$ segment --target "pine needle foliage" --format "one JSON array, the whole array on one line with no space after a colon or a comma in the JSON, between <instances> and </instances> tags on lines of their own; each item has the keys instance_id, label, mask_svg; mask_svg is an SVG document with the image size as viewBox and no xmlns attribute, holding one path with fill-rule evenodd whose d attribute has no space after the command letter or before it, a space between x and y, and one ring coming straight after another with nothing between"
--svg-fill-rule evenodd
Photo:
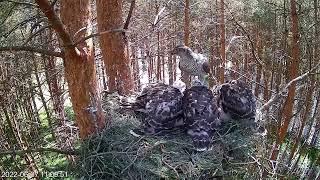
<instances>
[{"instance_id":1,"label":"pine needle foliage","mask_svg":"<svg viewBox=\"0 0 320 180\"><path fill-rule=\"evenodd\" d=\"M129 134L130 129L138 127L139 123L139 118L129 114L121 113L114 107L118 107L114 95L104 102L113 103L113 108L107 110L112 119L112 123L101 133L83 141L81 154L78 165L79 174L79 178L84 179L166 179L213 179L217 178L232 179L260 179L259 162L255 161L258 151L257 144L262 144L261 139L240 125L231 123L224 125L217 134L212 150L205 152L196 152L193 147L191 139L184 131L176 131L164 136L154 137L150 137L146 136L137 138Z\"/></svg>"}]
</instances>

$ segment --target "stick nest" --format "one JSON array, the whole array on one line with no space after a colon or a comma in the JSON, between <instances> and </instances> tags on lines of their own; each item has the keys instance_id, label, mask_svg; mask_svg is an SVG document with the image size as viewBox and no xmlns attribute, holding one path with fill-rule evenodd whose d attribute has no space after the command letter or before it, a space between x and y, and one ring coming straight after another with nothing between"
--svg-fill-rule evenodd
<instances>
[{"instance_id":1,"label":"stick nest","mask_svg":"<svg viewBox=\"0 0 320 180\"><path fill-rule=\"evenodd\" d=\"M116 95L109 95L105 100L105 109L107 113L112 119L112 123L102 132L83 141L82 146L82 151L78 165L79 174L81 179L176 179L199 179L242 178L257 179L260 177L259 164L256 159L257 154L261 145L261 139L240 125L231 123L223 126L215 138L212 150L205 152L196 152L193 147L191 138L185 132L179 131L164 136L154 137L135 137L128 133L130 130L139 126L139 119L129 113L124 113L115 107L121 107L116 105L119 101ZM112 109L107 109L109 103L113 104Z\"/></svg>"}]
</instances>

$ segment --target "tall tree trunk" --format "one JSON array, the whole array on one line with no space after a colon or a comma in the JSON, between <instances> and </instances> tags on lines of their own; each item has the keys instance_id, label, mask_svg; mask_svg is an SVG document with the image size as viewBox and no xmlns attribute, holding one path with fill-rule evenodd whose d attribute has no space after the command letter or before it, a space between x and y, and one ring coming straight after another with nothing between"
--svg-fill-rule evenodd
<instances>
[{"instance_id":1,"label":"tall tree trunk","mask_svg":"<svg viewBox=\"0 0 320 180\"><path fill-rule=\"evenodd\" d=\"M262 67L259 63L257 66L256 78L255 82L256 80L255 92L255 96L258 97L260 92L260 84L262 72ZM262 56L262 39L261 35L260 30L257 30L257 41L256 39L257 43L257 49L258 55L261 60ZM260 27L256 28L259 29L259 28Z\"/></svg>"},{"instance_id":2,"label":"tall tree trunk","mask_svg":"<svg viewBox=\"0 0 320 180\"><path fill-rule=\"evenodd\" d=\"M149 66L148 65L149 82L153 82L154 72L154 58L150 56L150 52L148 51L147 50L148 55L147 56L149 64L148 62L148 64Z\"/></svg>"},{"instance_id":3,"label":"tall tree trunk","mask_svg":"<svg viewBox=\"0 0 320 180\"><path fill-rule=\"evenodd\" d=\"M225 80L224 74L225 70L226 57L225 46L225 26L224 9L224 0L220 0L220 23L220 55L221 59L220 66L219 75L219 79L220 83L223 83Z\"/></svg>"},{"instance_id":4,"label":"tall tree trunk","mask_svg":"<svg viewBox=\"0 0 320 180\"><path fill-rule=\"evenodd\" d=\"M131 54L132 52L131 58L131 62L133 71L134 83L136 86L135 85L135 90L138 90L139 92L140 86L139 71L139 62L137 58L136 57L136 50L134 46L132 46L131 51L132 51Z\"/></svg>"},{"instance_id":5,"label":"tall tree trunk","mask_svg":"<svg viewBox=\"0 0 320 180\"><path fill-rule=\"evenodd\" d=\"M177 61L176 56L174 56L172 57L173 63L173 81L176 81L177 75Z\"/></svg>"},{"instance_id":6,"label":"tall tree trunk","mask_svg":"<svg viewBox=\"0 0 320 180\"><path fill-rule=\"evenodd\" d=\"M34 65L34 73L37 84L37 85L39 92L38 94L42 103L43 106L46 114L46 118L48 122L48 126L51 132L52 138L55 139L55 134L53 130L53 124L51 114L47 105L46 99L45 99L41 85L42 84L40 80L38 69L38 65L36 61L34 56L32 56L32 58Z\"/></svg>"},{"instance_id":7,"label":"tall tree trunk","mask_svg":"<svg viewBox=\"0 0 320 180\"><path fill-rule=\"evenodd\" d=\"M64 23L64 26L54 11L53 8L47 0L36 0L36 2L42 11L47 17L60 38L64 46L64 60L65 74L68 84L69 92L75 115L77 124L78 124L80 132L80 137L84 138L97 131L103 128L105 124L105 120L101 105L101 101L97 87L96 72L93 53L93 46L92 39L89 39L84 42L79 43L77 47L72 46L73 42L72 37L79 37L75 41L80 39L91 33L91 23L90 21L91 17L90 0L65 0L61 1L61 18ZM86 30L82 28L87 27Z\"/></svg>"},{"instance_id":8,"label":"tall tree trunk","mask_svg":"<svg viewBox=\"0 0 320 180\"><path fill-rule=\"evenodd\" d=\"M290 167L291 162L295 152L301 140L302 134L304 128L310 112L311 106L313 101L312 100L312 95L314 91L314 84L315 86L314 78L311 78L310 83L310 87L309 85L308 89L305 102L305 108L303 114L302 112L301 122L302 120L300 127L299 126L299 131L297 136L295 139L294 144L291 149L291 151L289 155L288 162L288 166Z\"/></svg>"},{"instance_id":9,"label":"tall tree trunk","mask_svg":"<svg viewBox=\"0 0 320 180\"><path fill-rule=\"evenodd\" d=\"M55 116L58 120L59 125L60 124L64 124L65 120L64 104L63 95L63 89L61 85L58 83L62 81L62 76L60 72L58 70L56 65L57 61L58 60L54 57L47 57L43 56L43 62L45 66L45 73L47 82L49 89L50 95L52 99L53 111ZM48 34L50 43L49 46L51 50L54 50L54 46L51 42L54 38L51 29Z\"/></svg>"},{"instance_id":10,"label":"tall tree trunk","mask_svg":"<svg viewBox=\"0 0 320 180\"><path fill-rule=\"evenodd\" d=\"M190 2L189 0L185 0L184 15L184 43L186 46L190 46ZM185 86L190 87L190 75L188 73L181 71L182 81L187 85Z\"/></svg>"},{"instance_id":11,"label":"tall tree trunk","mask_svg":"<svg viewBox=\"0 0 320 180\"><path fill-rule=\"evenodd\" d=\"M99 36L100 44L104 61L106 66L106 70L109 78L108 84L110 92L117 90L123 94L128 94L132 91L134 86L133 81L130 65L130 59L126 50L127 43L127 39L124 32L118 31L113 31L108 33L103 33ZM110 30L121 29L123 28L122 9L122 0L111 0L107 1L103 0L97 0L97 19L99 32L110 31Z\"/></svg>"},{"instance_id":12,"label":"tall tree trunk","mask_svg":"<svg viewBox=\"0 0 320 180\"><path fill-rule=\"evenodd\" d=\"M168 56L168 71L169 85L172 85L174 81L173 74L173 61L172 56L170 53Z\"/></svg>"},{"instance_id":13,"label":"tall tree trunk","mask_svg":"<svg viewBox=\"0 0 320 180\"><path fill-rule=\"evenodd\" d=\"M263 70L263 76L264 86L263 95L263 99L266 101L268 101L270 96L269 87L270 77L268 69L267 68L264 72Z\"/></svg>"},{"instance_id":14,"label":"tall tree trunk","mask_svg":"<svg viewBox=\"0 0 320 180\"><path fill-rule=\"evenodd\" d=\"M157 64L156 71L157 69L156 74L157 80L158 82L162 80L161 75L161 66L162 68L161 63L162 65L160 54L160 33L158 30L157 35Z\"/></svg>"},{"instance_id":15,"label":"tall tree trunk","mask_svg":"<svg viewBox=\"0 0 320 180\"><path fill-rule=\"evenodd\" d=\"M161 74L163 82L166 82L165 73L165 65L166 63L165 58L162 54L161 57L161 63L162 61L161 66L162 74Z\"/></svg>"},{"instance_id":16,"label":"tall tree trunk","mask_svg":"<svg viewBox=\"0 0 320 180\"><path fill-rule=\"evenodd\" d=\"M288 96L284 105L284 109L282 114L280 118L284 120L279 130L279 133L276 142L271 155L271 160L276 160L279 152L278 147L284 141L291 118L292 118L293 112L294 99L295 95L296 83L294 83L289 87L288 92ZM296 8L296 4L295 0L290 0L291 10L292 26L291 30L293 36L291 46L291 57L292 57L289 68L289 75L290 79L294 79L298 76L299 64L299 38L298 21L298 17Z\"/></svg>"},{"instance_id":17,"label":"tall tree trunk","mask_svg":"<svg viewBox=\"0 0 320 180\"><path fill-rule=\"evenodd\" d=\"M103 88L105 90L107 90L108 87L107 82L106 78L107 79L106 71L105 68L106 70L105 65L103 60L101 57L100 61L101 67L100 66L101 70L101 74L102 78Z\"/></svg>"},{"instance_id":18,"label":"tall tree trunk","mask_svg":"<svg viewBox=\"0 0 320 180\"><path fill-rule=\"evenodd\" d=\"M190 0L185 0L184 17L184 43L186 46L190 46Z\"/></svg>"}]
</instances>

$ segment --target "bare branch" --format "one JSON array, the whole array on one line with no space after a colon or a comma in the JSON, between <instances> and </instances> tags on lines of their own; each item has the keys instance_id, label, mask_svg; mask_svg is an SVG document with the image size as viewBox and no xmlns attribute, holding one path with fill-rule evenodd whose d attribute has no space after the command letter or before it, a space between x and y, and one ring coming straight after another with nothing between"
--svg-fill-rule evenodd
<instances>
[{"instance_id":1,"label":"bare branch","mask_svg":"<svg viewBox=\"0 0 320 180\"><path fill-rule=\"evenodd\" d=\"M36 47L22 46L10 46L6 47L0 47L0 52L5 51L27 51L31 52L38 53L50 56L60 57L63 58L63 56L64 56L62 52L56 52L48 50L35 48Z\"/></svg>"},{"instance_id":2,"label":"bare branch","mask_svg":"<svg viewBox=\"0 0 320 180\"><path fill-rule=\"evenodd\" d=\"M9 35L20 27L23 26L31 21L35 20L37 17L40 21L40 17L39 19L38 15L36 15L31 17L27 19L26 19L21 22L20 22L15 25L3 35L4 37L9 36Z\"/></svg>"},{"instance_id":3,"label":"bare branch","mask_svg":"<svg viewBox=\"0 0 320 180\"><path fill-rule=\"evenodd\" d=\"M155 27L160 21L161 20L160 17L161 15L164 11L167 6L168 8L168 6L171 2L173 0L169 0L164 6L165 7L162 7L156 16L152 25Z\"/></svg>"},{"instance_id":4,"label":"bare branch","mask_svg":"<svg viewBox=\"0 0 320 180\"><path fill-rule=\"evenodd\" d=\"M53 8L50 3L46 0L37 0L35 1L39 6L39 7L48 19L53 28L57 33L65 46L70 45L74 44L73 43L72 39L66 29L58 16L55 12Z\"/></svg>"},{"instance_id":5,"label":"bare branch","mask_svg":"<svg viewBox=\"0 0 320 180\"><path fill-rule=\"evenodd\" d=\"M129 26L130 20L132 16L135 5L135 0L132 0L131 3L127 18L126 19L123 29L126 29L127 30Z\"/></svg>"},{"instance_id":6,"label":"bare branch","mask_svg":"<svg viewBox=\"0 0 320 180\"><path fill-rule=\"evenodd\" d=\"M266 110L268 108L278 99L282 97L286 97L287 95L287 91L290 86L295 83L303 80L308 77L308 76L313 74L312 72L318 69L320 65L320 63L317 64L317 65L312 68L312 69L305 73L301 75L294 79L293 79L288 83L286 85L279 93L275 95L267 102L260 108L258 112L262 112Z\"/></svg>"},{"instance_id":7,"label":"bare branch","mask_svg":"<svg viewBox=\"0 0 320 180\"><path fill-rule=\"evenodd\" d=\"M99 35L110 33L121 32L123 33L128 32L130 32L125 29L113 29L111 30L105 31L97 33L94 33L81 39L73 44L75 46L87 40L88 39L98 36L101 36Z\"/></svg>"},{"instance_id":8,"label":"bare branch","mask_svg":"<svg viewBox=\"0 0 320 180\"><path fill-rule=\"evenodd\" d=\"M66 150L51 148L37 148L33 149L19 150L2 151L2 153L0 150L0 155L18 155L27 153L42 152L53 152L61 154L72 155L78 155L79 153L78 151L70 150Z\"/></svg>"},{"instance_id":9,"label":"bare branch","mask_svg":"<svg viewBox=\"0 0 320 180\"><path fill-rule=\"evenodd\" d=\"M231 12L230 8L226 5L228 4L224 4L229 11L229 12L231 15L231 21L233 21L235 25L237 25L245 35L247 38L249 42L251 47L251 51L253 56L255 60L262 68L262 70L265 70L265 67L261 60L257 54L255 50L255 49L254 45L253 40L252 40L250 35L244 27L236 20L234 15L233 12Z\"/></svg>"},{"instance_id":10,"label":"bare branch","mask_svg":"<svg viewBox=\"0 0 320 180\"><path fill-rule=\"evenodd\" d=\"M262 68L263 69L264 69L264 65L261 60L257 54L255 50L254 44L249 34L243 26L232 17L232 19L237 26L240 27L240 28L242 31L246 36L250 44L251 48L252 55L253 55L255 60Z\"/></svg>"},{"instance_id":11,"label":"bare branch","mask_svg":"<svg viewBox=\"0 0 320 180\"><path fill-rule=\"evenodd\" d=\"M20 5L24 5L38 7L38 5L32 3L26 2L20 2L12 0L7 0L5 1L9 2ZM4 2L2 1L0 1L0 2Z\"/></svg>"},{"instance_id":12,"label":"bare branch","mask_svg":"<svg viewBox=\"0 0 320 180\"><path fill-rule=\"evenodd\" d=\"M12 5L8 11L7 9L7 12L4 16L3 14L3 18L1 19L3 19L1 23L0 24L1 25L3 25L11 15L15 8L15 5L13 5L13 7Z\"/></svg>"},{"instance_id":13,"label":"bare branch","mask_svg":"<svg viewBox=\"0 0 320 180\"><path fill-rule=\"evenodd\" d=\"M30 41L31 41L33 37L34 37L41 32L47 29L48 28L52 27L50 25L48 26L44 26L38 29L35 33L31 34L23 44L24 45L25 45Z\"/></svg>"}]
</instances>

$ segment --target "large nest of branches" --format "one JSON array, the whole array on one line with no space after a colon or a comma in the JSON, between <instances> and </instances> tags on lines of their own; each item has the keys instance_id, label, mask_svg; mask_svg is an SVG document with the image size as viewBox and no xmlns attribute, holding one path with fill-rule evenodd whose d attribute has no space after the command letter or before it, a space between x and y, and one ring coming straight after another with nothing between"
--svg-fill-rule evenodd
<instances>
[{"instance_id":1,"label":"large nest of branches","mask_svg":"<svg viewBox=\"0 0 320 180\"><path fill-rule=\"evenodd\" d=\"M211 151L203 152L196 152L193 147L191 138L184 132L176 132L164 136L156 137L142 137L138 138L130 135L129 130L139 126L139 119L131 114L119 111L118 95L112 94L105 97L105 107L112 107L107 109L109 115L112 119L112 123L101 133L90 138L83 142L81 155L79 165L80 178L87 179L186 179L192 179L239 178L259 179L261 172L257 156L261 144L261 138L257 136L245 127L241 127L241 125L231 123L223 126L219 132ZM111 102L113 106L109 106Z\"/></svg>"}]
</instances>

